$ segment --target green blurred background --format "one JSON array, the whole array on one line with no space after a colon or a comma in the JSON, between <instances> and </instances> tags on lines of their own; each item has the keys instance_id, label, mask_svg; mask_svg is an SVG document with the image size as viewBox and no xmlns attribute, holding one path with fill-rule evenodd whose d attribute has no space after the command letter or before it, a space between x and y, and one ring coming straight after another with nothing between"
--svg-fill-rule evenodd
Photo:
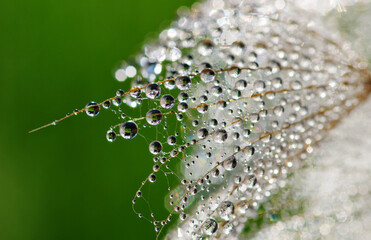
<instances>
[{"instance_id":1,"label":"green blurred background","mask_svg":"<svg viewBox=\"0 0 371 240\"><path fill-rule=\"evenodd\" d=\"M0 116L0 240L35 239L39 240L76 239L151 239L155 236L153 226L133 214L131 207L131 200L141 182L147 175L153 163L146 147L138 141L117 141L109 144L104 137L110 124L116 123L105 117L109 113L102 113L96 118L92 119L82 115L61 123L56 127L52 127L29 135L27 131L56 119L76 108L81 108L91 100L100 101L113 95L118 88L122 88L122 84L113 79L113 71L119 62L139 52L144 41L166 26L176 15L176 9L182 5L189 6L195 1L187 0L180 1L158 0L111 0L107 1L87 0L66 0L62 1L40 0L0 0L0 99L2 104Z\"/></svg>"}]
</instances>

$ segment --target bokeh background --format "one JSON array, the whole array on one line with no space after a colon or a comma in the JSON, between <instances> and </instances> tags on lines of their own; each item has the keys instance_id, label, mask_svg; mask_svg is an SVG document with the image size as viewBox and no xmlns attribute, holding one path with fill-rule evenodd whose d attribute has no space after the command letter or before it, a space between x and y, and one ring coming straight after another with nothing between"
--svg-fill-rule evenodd
<instances>
[{"instance_id":1,"label":"bokeh background","mask_svg":"<svg viewBox=\"0 0 371 240\"><path fill-rule=\"evenodd\" d=\"M113 95L118 88L126 88L113 78L114 69L123 59L127 59L139 52L144 41L154 36L175 18L177 9L181 6L189 6L195 1L187 0L135 0L110 0L106 1L90 0L74 0L54 1L48 0L20 1L0 0L0 98L1 102L0 125L0 239L6 240L111 239L151 239L155 236L153 226L136 216L131 210L131 200L141 182L147 175L153 164L147 148L138 141L117 141L111 144L105 140L105 133L113 122L103 113L93 119L83 115L75 117L56 126L31 134L26 133L30 130L60 117L76 108L80 108L92 100L100 101Z\"/></svg>"}]
</instances>

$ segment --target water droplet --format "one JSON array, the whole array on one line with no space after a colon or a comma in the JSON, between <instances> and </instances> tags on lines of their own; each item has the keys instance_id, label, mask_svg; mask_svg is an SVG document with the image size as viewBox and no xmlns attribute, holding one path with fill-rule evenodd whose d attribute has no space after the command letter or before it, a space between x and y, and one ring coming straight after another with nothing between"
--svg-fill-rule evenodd
<instances>
[{"instance_id":1,"label":"water droplet","mask_svg":"<svg viewBox=\"0 0 371 240\"><path fill-rule=\"evenodd\" d=\"M180 102L178 105L177 110L178 108L178 111L182 112L186 112L188 109L188 104L184 102Z\"/></svg>"},{"instance_id":2,"label":"water droplet","mask_svg":"<svg viewBox=\"0 0 371 240\"><path fill-rule=\"evenodd\" d=\"M190 88L191 86L191 79L187 76L180 76L175 79L175 81L176 87L181 90L186 90Z\"/></svg>"},{"instance_id":3,"label":"water droplet","mask_svg":"<svg viewBox=\"0 0 371 240\"><path fill-rule=\"evenodd\" d=\"M214 96L218 97L219 96L223 93L223 89L219 86L214 86L213 88L212 86L211 92Z\"/></svg>"},{"instance_id":4,"label":"water droplet","mask_svg":"<svg viewBox=\"0 0 371 240\"><path fill-rule=\"evenodd\" d=\"M175 145L177 141L176 137L174 136L169 136L167 139L167 143L170 145Z\"/></svg>"},{"instance_id":5,"label":"water droplet","mask_svg":"<svg viewBox=\"0 0 371 240\"><path fill-rule=\"evenodd\" d=\"M187 215L185 213L181 213L179 216L181 221L184 221L186 219Z\"/></svg>"},{"instance_id":6,"label":"water droplet","mask_svg":"<svg viewBox=\"0 0 371 240\"><path fill-rule=\"evenodd\" d=\"M161 111L157 109L153 109L149 111L148 111L146 115L146 120L149 124L153 125L157 125L161 123L163 116Z\"/></svg>"},{"instance_id":7,"label":"water droplet","mask_svg":"<svg viewBox=\"0 0 371 240\"><path fill-rule=\"evenodd\" d=\"M207 235L211 235L216 232L218 228L218 224L214 219L210 218L208 219L207 219L203 225L202 230L203 228L203 232Z\"/></svg>"},{"instance_id":8,"label":"water droplet","mask_svg":"<svg viewBox=\"0 0 371 240\"><path fill-rule=\"evenodd\" d=\"M130 96L134 98L139 98L140 97L142 92L141 89L140 89L136 88L138 89L134 89L130 92Z\"/></svg>"},{"instance_id":9,"label":"water droplet","mask_svg":"<svg viewBox=\"0 0 371 240\"><path fill-rule=\"evenodd\" d=\"M240 90L236 89L234 89L231 94L232 98L236 100L240 98L241 96L242 95Z\"/></svg>"},{"instance_id":10,"label":"water droplet","mask_svg":"<svg viewBox=\"0 0 371 240\"><path fill-rule=\"evenodd\" d=\"M159 85L155 83L148 85L145 90L146 95L149 99L153 99L157 98L160 94L161 93L161 89Z\"/></svg>"},{"instance_id":11,"label":"water droplet","mask_svg":"<svg viewBox=\"0 0 371 240\"><path fill-rule=\"evenodd\" d=\"M88 103L85 108L85 111L88 116L93 117L97 116L99 114L100 108L97 104L97 103L93 101L89 103Z\"/></svg>"},{"instance_id":12,"label":"water droplet","mask_svg":"<svg viewBox=\"0 0 371 240\"><path fill-rule=\"evenodd\" d=\"M242 79L240 80L238 80L235 85L235 86L237 89L242 91L243 90L247 87L247 81L246 81Z\"/></svg>"},{"instance_id":13,"label":"water droplet","mask_svg":"<svg viewBox=\"0 0 371 240\"><path fill-rule=\"evenodd\" d=\"M132 139L136 136L138 131L138 127L136 123L132 122L126 122L120 125L120 135L125 139Z\"/></svg>"},{"instance_id":14,"label":"water droplet","mask_svg":"<svg viewBox=\"0 0 371 240\"><path fill-rule=\"evenodd\" d=\"M183 92L182 92L180 93L179 93L178 97L178 101L181 102L187 102L188 98L189 100L189 95L187 93Z\"/></svg>"},{"instance_id":15,"label":"water droplet","mask_svg":"<svg viewBox=\"0 0 371 240\"><path fill-rule=\"evenodd\" d=\"M175 89L176 85L175 86L175 81L173 80L167 80L164 84L165 88L169 89L170 90Z\"/></svg>"},{"instance_id":16,"label":"water droplet","mask_svg":"<svg viewBox=\"0 0 371 240\"><path fill-rule=\"evenodd\" d=\"M209 55L213 52L214 48L214 47L213 43L209 40L208 41L207 39L202 41L198 44L198 48L197 49L199 53L200 54L204 56L208 56Z\"/></svg>"},{"instance_id":17,"label":"water droplet","mask_svg":"<svg viewBox=\"0 0 371 240\"><path fill-rule=\"evenodd\" d=\"M152 154L156 155L162 152L162 144L158 141L154 141L150 143L149 146L149 150Z\"/></svg>"},{"instance_id":18,"label":"water droplet","mask_svg":"<svg viewBox=\"0 0 371 240\"><path fill-rule=\"evenodd\" d=\"M228 137L228 135L226 131L227 130L221 129L219 129L214 132L212 137L215 142L218 143L224 143Z\"/></svg>"},{"instance_id":19,"label":"water droplet","mask_svg":"<svg viewBox=\"0 0 371 240\"><path fill-rule=\"evenodd\" d=\"M156 176L154 174L150 174L148 180L152 183L156 181Z\"/></svg>"},{"instance_id":20,"label":"water droplet","mask_svg":"<svg viewBox=\"0 0 371 240\"><path fill-rule=\"evenodd\" d=\"M201 128L197 130L197 134L196 134L199 139L205 139L208 135L209 133L207 129L205 128Z\"/></svg>"},{"instance_id":21,"label":"water droplet","mask_svg":"<svg viewBox=\"0 0 371 240\"><path fill-rule=\"evenodd\" d=\"M173 96L171 95L163 95L160 100L160 104L163 108L168 109L172 108L174 106L175 102L175 100Z\"/></svg>"},{"instance_id":22,"label":"water droplet","mask_svg":"<svg viewBox=\"0 0 371 240\"><path fill-rule=\"evenodd\" d=\"M241 69L235 66L231 67L228 71L228 74L232 77L236 78L240 75L241 71Z\"/></svg>"},{"instance_id":23,"label":"water droplet","mask_svg":"<svg viewBox=\"0 0 371 240\"><path fill-rule=\"evenodd\" d=\"M235 157L233 156L228 157L226 160L223 161L223 168L228 171L232 171L237 165L237 161Z\"/></svg>"},{"instance_id":24,"label":"water droplet","mask_svg":"<svg viewBox=\"0 0 371 240\"><path fill-rule=\"evenodd\" d=\"M228 201L225 201L221 203L218 210L219 216L223 219L227 221L229 221L234 213L234 204L232 202Z\"/></svg>"},{"instance_id":25,"label":"water droplet","mask_svg":"<svg viewBox=\"0 0 371 240\"><path fill-rule=\"evenodd\" d=\"M117 107L121 105L122 103L122 99L120 97L116 97L116 98L112 100L113 105L117 106Z\"/></svg>"},{"instance_id":26,"label":"water droplet","mask_svg":"<svg viewBox=\"0 0 371 240\"><path fill-rule=\"evenodd\" d=\"M215 80L215 75L216 75L214 71L211 69L206 69L202 70L202 71L200 75L201 80L206 83L211 82Z\"/></svg>"},{"instance_id":27,"label":"water droplet","mask_svg":"<svg viewBox=\"0 0 371 240\"><path fill-rule=\"evenodd\" d=\"M111 102L109 101L105 101L102 106L104 106L102 107L106 109L110 108L111 104Z\"/></svg>"},{"instance_id":28,"label":"water droplet","mask_svg":"<svg viewBox=\"0 0 371 240\"><path fill-rule=\"evenodd\" d=\"M242 54L245 50L245 45L244 43L240 41L237 41L233 43L231 47L231 53L238 56L242 55Z\"/></svg>"},{"instance_id":29,"label":"water droplet","mask_svg":"<svg viewBox=\"0 0 371 240\"><path fill-rule=\"evenodd\" d=\"M272 86L276 89L278 89L282 87L282 79L280 78L276 78L272 80Z\"/></svg>"},{"instance_id":30,"label":"water droplet","mask_svg":"<svg viewBox=\"0 0 371 240\"><path fill-rule=\"evenodd\" d=\"M109 130L106 135L107 140L110 142L112 142L116 140L116 136L117 136L115 132L113 130Z\"/></svg>"},{"instance_id":31,"label":"water droplet","mask_svg":"<svg viewBox=\"0 0 371 240\"><path fill-rule=\"evenodd\" d=\"M220 173L220 170L217 168L215 168L211 173L212 176L214 177L218 177Z\"/></svg>"},{"instance_id":32,"label":"water droplet","mask_svg":"<svg viewBox=\"0 0 371 240\"><path fill-rule=\"evenodd\" d=\"M264 91L266 87L265 82L261 80L259 80L254 83L254 87L255 91L257 91L259 93L265 92Z\"/></svg>"},{"instance_id":33,"label":"water droplet","mask_svg":"<svg viewBox=\"0 0 371 240\"><path fill-rule=\"evenodd\" d=\"M197 110L198 112L204 114L202 113L206 113L208 109L208 105L206 104L201 104L197 106Z\"/></svg>"},{"instance_id":34,"label":"water droplet","mask_svg":"<svg viewBox=\"0 0 371 240\"><path fill-rule=\"evenodd\" d=\"M125 94L126 93L122 90L120 89L116 91L116 96L119 97L123 97Z\"/></svg>"}]
</instances>

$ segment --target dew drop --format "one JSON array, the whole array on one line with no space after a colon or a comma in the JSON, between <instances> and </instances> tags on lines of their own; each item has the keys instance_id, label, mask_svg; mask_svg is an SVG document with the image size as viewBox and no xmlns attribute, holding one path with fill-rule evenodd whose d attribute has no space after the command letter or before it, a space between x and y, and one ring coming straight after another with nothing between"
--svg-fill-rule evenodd
<instances>
[{"instance_id":1,"label":"dew drop","mask_svg":"<svg viewBox=\"0 0 371 240\"><path fill-rule=\"evenodd\" d=\"M160 100L160 104L163 108L168 109L172 108L174 106L175 102L175 100L173 96L171 95L163 95Z\"/></svg>"},{"instance_id":2,"label":"dew drop","mask_svg":"<svg viewBox=\"0 0 371 240\"><path fill-rule=\"evenodd\" d=\"M85 111L88 116L93 117L97 116L99 114L100 110L100 108L96 102L92 101L93 102L88 103L85 108Z\"/></svg>"},{"instance_id":3,"label":"dew drop","mask_svg":"<svg viewBox=\"0 0 371 240\"><path fill-rule=\"evenodd\" d=\"M206 83L211 82L215 80L215 75L216 75L214 71L211 69L206 69L202 70L202 71L200 75L201 80Z\"/></svg>"},{"instance_id":4,"label":"dew drop","mask_svg":"<svg viewBox=\"0 0 371 240\"><path fill-rule=\"evenodd\" d=\"M107 140L110 142L112 142L116 140L116 136L117 136L115 132L113 130L109 130L106 135Z\"/></svg>"},{"instance_id":5,"label":"dew drop","mask_svg":"<svg viewBox=\"0 0 371 240\"><path fill-rule=\"evenodd\" d=\"M161 111L157 109L153 109L149 111L148 111L146 115L146 121L151 125L157 125L161 123L163 116Z\"/></svg>"},{"instance_id":6,"label":"dew drop","mask_svg":"<svg viewBox=\"0 0 371 240\"><path fill-rule=\"evenodd\" d=\"M105 101L102 106L104 106L102 107L106 109L110 108L111 104L111 102L109 101Z\"/></svg>"},{"instance_id":7,"label":"dew drop","mask_svg":"<svg viewBox=\"0 0 371 240\"><path fill-rule=\"evenodd\" d=\"M208 219L207 219L203 225L203 232L207 235L211 235L216 232L218 228L218 224L214 219L210 218Z\"/></svg>"},{"instance_id":8,"label":"dew drop","mask_svg":"<svg viewBox=\"0 0 371 240\"><path fill-rule=\"evenodd\" d=\"M176 87L181 90L186 90L190 88L191 86L191 81L190 77L186 76L180 76L175 79L175 81Z\"/></svg>"},{"instance_id":9,"label":"dew drop","mask_svg":"<svg viewBox=\"0 0 371 240\"><path fill-rule=\"evenodd\" d=\"M217 143L223 143L227 140L228 136L227 132L225 132L227 131L223 129L219 129L215 131L212 136L213 140Z\"/></svg>"},{"instance_id":10,"label":"dew drop","mask_svg":"<svg viewBox=\"0 0 371 240\"><path fill-rule=\"evenodd\" d=\"M209 40L208 41L207 39L202 41L198 44L198 48L197 49L199 53L200 54L204 56L208 56L209 55L213 52L214 48L214 47L213 43Z\"/></svg>"},{"instance_id":11,"label":"dew drop","mask_svg":"<svg viewBox=\"0 0 371 240\"><path fill-rule=\"evenodd\" d=\"M154 174L150 174L148 180L152 183L156 181L156 176Z\"/></svg>"},{"instance_id":12,"label":"dew drop","mask_svg":"<svg viewBox=\"0 0 371 240\"><path fill-rule=\"evenodd\" d=\"M176 137L174 136L169 136L167 139L167 143L170 145L175 145L177 141Z\"/></svg>"},{"instance_id":13,"label":"dew drop","mask_svg":"<svg viewBox=\"0 0 371 240\"><path fill-rule=\"evenodd\" d=\"M259 80L254 83L254 87L255 91L257 91L259 93L265 92L264 91L266 87L265 82L261 80Z\"/></svg>"},{"instance_id":14,"label":"dew drop","mask_svg":"<svg viewBox=\"0 0 371 240\"><path fill-rule=\"evenodd\" d=\"M178 111L182 112L186 112L188 109L188 104L184 102L180 102L177 107Z\"/></svg>"},{"instance_id":15,"label":"dew drop","mask_svg":"<svg viewBox=\"0 0 371 240\"><path fill-rule=\"evenodd\" d=\"M223 161L223 168L228 171L232 171L237 165L237 161L235 157L233 156L228 157L226 160Z\"/></svg>"},{"instance_id":16,"label":"dew drop","mask_svg":"<svg viewBox=\"0 0 371 240\"><path fill-rule=\"evenodd\" d=\"M230 219L234 213L234 206L232 202L228 201L225 201L221 203L220 206L218 210L219 216L223 219L227 221L231 220Z\"/></svg>"},{"instance_id":17,"label":"dew drop","mask_svg":"<svg viewBox=\"0 0 371 240\"><path fill-rule=\"evenodd\" d=\"M146 96L150 99L154 99L158 97L160 95L161 91L160 86L158 84L154 83L149 85L148 85L145 90Z\"/></svg>"},{"instance_id":18,"label":"dew drop","mask_svg":"<svg viewBox=\"0 0 371 240\"><path fill-rule=\"evenodd\" d=\"M149 146L149 150L152 154L156 155L162 152L162 144L158 141L154 141L150 143Z\"/></svg>"},{"instance_id":19,"label":"dew drop","mask_svg":"<svg viewBox=\"0 0 371 240\"><path fill-rule=\"evenodd\" d=\"M236 89L241 90L241 91L245 89L247 86L247 81L246 81L242 79L240 80L238 80L235 85Z\"/></svg>"},{"instance_id":20,"label":"dew drop","mask_svg":"<svg viewBox=\"0 0 371 240\"><path fill-rule=\"evenodd\" d=\"M205 128L201 128L199 129L198 129L196 134L199 139L205 139L208 135L209 134L207 129Z\"/></svg>"},{"instance_id":21,"label":"dew drop","mask_svg":"<svg viewBox=\"0 0 371 240\"><path fill-rule=\"evenodd\" d=\"M187 93L183 92L182 92L180 93L179 93L178 97L178 101L181 102L187 102L188 98L189 100L189 95Z\"/></svg>"},{"instance_id":22,"label":"dew drop","mask_svg":"<svg viewBox=\"0 0 371 240\"><path fill-rule=\"evenodd\" d=\"M122 99L120 97L116 97L116 98L112 100L113 105L117 106L117 107L121 105L122 103Z\"/></svg>"},{"instance_id":23,"label":"dew drop","mask_svg":"<svg viewBox=\"0 0 371 240\"><path fill-rule=\"evenodd\" d=\"M140 97L142 92L141 89L135 89L130 92L130 96L134 98L139 98Z\"/></svg>"},{"instance_id":24,"label":"dew drop","mask_svg":"<svg viewBox=\"0 0 371 240\"><path fill-rule=\"evenodd\" d=\"M132 139L136 136L138 131L138 127L136 123L132 122L126 122L120 125L120 135L125 139Z\"/></svg>"},{"instance_id":25,"label":"dew drop","mask_svg":"<svg viewBox=\"0 0 371 240\"><path fill-rule=\"evenodd\" d=\"M116 91L116 96L119 97L123 97L125 94L126 93L122 90L120 89Z\"/></svg>"}]
</instances>

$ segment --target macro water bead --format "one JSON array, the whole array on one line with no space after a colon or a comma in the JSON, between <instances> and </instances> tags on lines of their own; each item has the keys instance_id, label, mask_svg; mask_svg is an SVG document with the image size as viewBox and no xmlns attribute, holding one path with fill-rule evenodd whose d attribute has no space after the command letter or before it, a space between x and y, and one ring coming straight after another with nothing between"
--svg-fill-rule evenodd
<instances>
[{"instance_id":1,"label":"macro water bead","mask_svg":"<svg viewBox=\"0 0 371 240\"><path fill-rule=\"evenodd\" d=\"M132 139L137 135L138 131L138 127L136 123L132 122L126 122L120 125L120 135L125 139Z\"/></svg>"},{"instance_id":2,"label":"macro water bead","mask_svg":"<svg viewBox=\"0 0 371 240\"><path fill-rule=\"evenodd\" d=\"M148 111L146 115L146 119L149 124L152 125L157 125L161 123L163 116L160 110L156 109L151 109L153 110Z\"/></svg>"},{"instance_id":3,"label":"macro water bead","mask_svg":"<svg viewBox=\"0 0 371 240\"><path fill-rule=\"evenodd\" d=\"M156 155L162 152L162 144L158 141L154 141L150 143L149 146L149 150L152 154Z\"/></svg>"},{"instance_id":4,"label":"macro water bead","mask_svg":"<svg viewBox=\"0 0 371 240\"><path fill-rule=\"evenodd\" d=\"M97 116L98 115L100 111L100 106L99 108L98 103L91 101L93 102L88 103L85 108L85 111L88 116L93 117Z\"/></svg>"},{"instance_id":5,"label":"macro water bead","mask_svg":"<svg viewBox=\"0 0 371 240\"><path fill-rule=\"evenodd\" d=\"M160 100L160 104L163 108L168 109L172 108L174 106L175 102L175 100L173 96L171 95L163 95Z\"/></svg>"}]
</instances>

